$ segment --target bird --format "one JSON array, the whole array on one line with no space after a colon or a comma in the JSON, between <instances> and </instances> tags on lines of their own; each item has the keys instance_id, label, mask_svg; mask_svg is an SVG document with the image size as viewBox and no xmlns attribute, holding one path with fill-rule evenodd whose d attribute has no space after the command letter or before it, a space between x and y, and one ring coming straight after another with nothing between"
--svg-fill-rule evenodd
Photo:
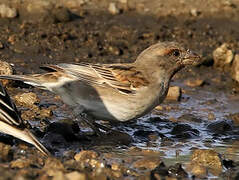
<instances>
[{"instance_id":1,"label":"bird","mask_svg":"<svg viewBox=\"0 0 239 180\"><path fill-rule=\"evenodd\" d=\"M37 139L31 132L27 127L27 123L22 120L17 109L15 105L12 101L6 90L2 85L0 82L0 132L3 133L13 136L24 141L33 145L42 153L46 156L50 156L50 153Z\"/></svg>"},{"instance_id":2,"label":"bird","mask_svg":"<svg viewBox=\"0 0 239 180\"><path fill-rule=\"evenodd\" d=\"M40 74L18 75L1 75L0 79L6 79L23 81L25 83L39 88L48 90L60 96L64 102L72 107L74 115L78 116L83 114L87 115L82 117L89 120L88 123L91 124L96 120L106 120L112 122L125 122L136 119L148 113L164 100L167 94L172 77L180 70L187 66L200 64L201 57L196 53L186 48L181 44L177 42L164 42L159 42L150 46L141 52L133 63L120 63L106 64L82 62L74 64L62 63L55 65L50 64L40 67L48 72Z\"/></svg>"}]
</instances>

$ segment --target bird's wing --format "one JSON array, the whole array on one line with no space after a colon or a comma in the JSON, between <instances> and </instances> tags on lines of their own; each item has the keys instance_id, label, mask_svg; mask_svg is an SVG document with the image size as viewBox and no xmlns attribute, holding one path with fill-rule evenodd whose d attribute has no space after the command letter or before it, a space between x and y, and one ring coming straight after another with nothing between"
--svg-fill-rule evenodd
<instances>
[{"instance_id":1,"label":"bird's wing","mask_svg":"<svg viewBox=\"0 0 239 180\"><path fill-rule=\"evenodd\" d=\"M18 113L17 109L15 105L11 100L9 96L4 87L0 83L0 121L4 121L6 123L10 125L16 126L20 128L23 127L23 123L21 118Z\"/></svg>"},{"instance_id":2,"label":"bird's wing","mask_svg":"<svg viewBox=\"0 0 239 180\"><path fill-rule=\"evenodd\" d=\"M136 89L137 89L143 86L147 86L149 82L146 79L143 75L142 72L138 71L135 66L131 65L117 64L111 65L113 64L92 64L88 63L72 64L67 64L63 63L63 64L55 65L57 66L52 65L47 68L58 71L59 68L64 70L67 73L73 75L79 79L90 84L97 84L103 86L110 86L118 90L122 93L130 94L134 94Z\"/></svg>"}]
</instances>

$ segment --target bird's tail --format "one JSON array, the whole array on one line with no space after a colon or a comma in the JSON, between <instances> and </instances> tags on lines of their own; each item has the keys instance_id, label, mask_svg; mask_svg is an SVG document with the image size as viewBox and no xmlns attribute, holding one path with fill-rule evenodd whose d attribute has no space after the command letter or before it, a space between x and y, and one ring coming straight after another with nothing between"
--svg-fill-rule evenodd
<instances>
[{"instance_id":1,"label":"bird's tail","mask_svg":"<svg viewBox=\"0 0 239 180\"><path fill-rule=\"evenodd\" d=\"M37 139L30 131L31 130L25 129L24 131L24 135L26 135L22 137L23 140L33 145L41 152L45 155L48 156L52 154L40 143Z\"/></svg>"},{"instance_id":2,"label":"bird's tail","mask_svg":"<svg viewBox=\"0 0 239 180\"><path fill-rule=\"evenodd\" d=\"M21 81L29 85L31 85L35 87L42 88L40 89L45 89L44 85L43 87L42 84L42 83L39 78L36 77L40 76L40 74L36 74L34 75L0 75L0 79L6 79L10 80Z\"/></svg>"},{"instance_id":3,"label":"bird's tail","mask_svg":"<svg viewBox=\"0 0 239 180\"><path fill-rule=\"evenodd\" d=\"M33 145L41 152L45 155L48 156L50 155L50 153L36 138L27 128L19 128L11 125L2 121L0 121L0 131L7 134L11 135L24 141Z\"/></svg>"}]
</instances>

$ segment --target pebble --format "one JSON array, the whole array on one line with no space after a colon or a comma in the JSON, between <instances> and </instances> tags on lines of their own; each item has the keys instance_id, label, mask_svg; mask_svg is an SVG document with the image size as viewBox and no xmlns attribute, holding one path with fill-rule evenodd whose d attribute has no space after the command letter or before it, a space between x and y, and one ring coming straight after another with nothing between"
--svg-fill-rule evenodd
<instances>
[{"instance_id":1,"label":"pebble","mask_svg":"<svg viewBox=\"0 0 239 180\"><path fill-rule=\"evenodd\" d=\"M68 8L72 10L76 10L80 8L81 8L81 6L85 4L85 2L86 4L88 0L63 0L63 6Z\"/></svg>"},{"instance_id":2,"label":"pebble","mask_svg":"<svg viewBox=\"0 0 239 180\"><path fill-rule=\"evenodd\" d=\"M207 174L207 170L206 167L203 166L196 163L192 163L194 164L190 164L187 166L187 170L189 171L198 178L206 178Z\"/></svg>"},{"instance_id":3,"label":"pebble","mask_svg":"<svg viewBox=\"0 0 239 180\"><path fill-rule=\"evenodd\" d=\"M12 75L14 70L13 69L13 68L8 62L4 61L0 61L0 75ZM8 80L3 79L5 80L1 80L2 83L5 87L8 83L9 84L10 81Z\"/></svg>"},{"instance_id":4,"label":"pebble","mask_svg":"<svg viewBox=\"0 0 239 180\"><path fill-rule=\"evenodd\" d=\"M235 81L239 82L239 54L236 54L233 61L232 66L232 77Z\"/></svg>"},{"instance_id":5,"label":"pebble","mask_svg":"<svg viewBox=\"0 0 239 180\"><path fill-rule=\"evenodd\" d=\"M166 97L166 100L177 101L179 101L181 96L181 88L177 86L171 86L173 87L169 87L168 93Z\"/></svg>"},{"instance_id":6,"label":"pebble","mask_svg":"<svg viewBox=\"0 0 239 180\"><path fill-rule=\"evenodd\" d=\"M3 43L1 41L0 43L0 49L3 49L4 47Z\"/></svg>"},{"instance_id":7,"label":"pebble","mask_svg":"<svg viewBox=\"0 0 239 180\"><path fill-rule=\"evenodd\" d=\"M11 159L12 158L11 155L11 146L9 145L3 144L5 143L0 143L0 159L3 161L7 161Z\"/></svg>"},{"instance_id":8,"label":"pebble","mask_svg":"<svg viewBox=\"0 0 239 180\"><path fill-rule=\"evenodd\" d=\"M25 168L30 166L31 161L28 159L24 159L26 158L22 159L18 159L14 161L11 161L10 166L12 168L19 168L20 169Z\"/></svg>"},{"instance_id":9,"label":"pebble","mask_svg":"<svg viewBox=\"0 0 239 180\"><path fill-rule=\"evenodd\" d=\"M119 14L120 11L119 10L116 5L116 3L111 2L109 5L108 10L110 13L114 15Z\"/></svg>"},{"instance_id":10,"label":"pebble","mask_svg":"<svg viewBox=\"0 0 239 180\"><path fill-rule=\"evenodd\" d=\"M194 122L201 123L202 121L203 120L199 118L192 114L184 114L178 118L177 121L184 122Z\"/></svg>"},{"instance_id":11,"label":"pebble","mask_svg":"<svg viewBox=\"0 0 239 180\"><path fill-rule=\"evenodd\" d=\"M85 174L83 173L81 173L77 171L73 171L73 172L68 173L64 176L68 179L71 180L86 180L87 179Z\"/></svg>"},{"instance_id":12,"label":"pebble","mask_svg":"<svg viewBox=\"0 0 239 180\"><path fill-rule=\"evenodd\" d=\"M45 164L43 168L44 171L45 169L47 175L48 174L49 176L53 176L58 175L56 174L60 171L64 171L64 166L61 162L61 161L55 158L51 157L49 157L45 162Z\"/></svg>"},{"instance_id":13,"label":"pebble","mask_svg":"<svg viewBox=\"0 0 239 180\"><path fill-rule=\"evenodd\" d=\"M230 122L229 121L219 120L220 121L215 121L211 123L207 126L207 129L214 133L219 134L223 134L227 132L232 130L232 126Z\"/></svg>"},{"instance_id":14,"label":"pebble","mask_svg":"<svg viewBox=\"0 0 239 180\"><path fill-rule=\"evenodd\" d=\"M152 157L148 157L146 158L140 159L133 163L133 167L139 169L145 169L152 170L156 168L159 164L161 162L160 158Z\"/></svg>"},{"instance_id":15,"label":"pebble","mask_svg":"<svg viewBox=\"0 0 239 180\"><path fill-rule=\"evenodd\" d=\"M78 161L85 161L90 159L94 159L98 157L98 155L95 151L87 150L82 150L81 152L77 153L74 157L75 160Z\"/></svg>"},{"instance_id":16,"label":"pebble","mask_svg":"<svg viewBox=\"0 0 239 180\"><path fill-rule=\"evenodd\" d=\"M195 17L199 16L200 15L200 11L198 11L198 10L194 8L190 10L190 14Z\"/></svg>"},{"instance_id":17,"label":"pebble","mask_svg":"<svg viewBox=\"0 0 239 180\"><path fill-rule=\"evenodd\" d=\"M15 96L14 97L16 104L18 104L18 105L32 108L35 104L40 102L40 100L35 93L31 92L27 93L18 94Z\"/></svg>"},{"instance_id":18,"label":"pebble","mask_svg":"<svg viewBox=\"0 0 239 180\"><path fill-rule=\"evenodd\" d=\"M226 43L223 44L219 47L213 51L213 54L214 66L219 68L223 69L227 67L229 67L233 60L234 55L232 50L230 49L230 45Z\"/></svg>"},{"instance_id":19,"label":"pebble","mask_svg":"<svg viewBox=\"0 0 239 180\"><path fill-rule=\"evenodd\" d=\"M233 123L235 126L239 126L239 113L234 113L236 114L231 114L230 117L231 120L232 118Z\"/></svg>"},{"instance_id":20,"label":"pebble","mask_svg":"<svg viewBox=\"0 0 239 180\"><path fill-rule=\"evenodd\" d=\"M215 151L210 149L197 149L193 151L191 159L191 164L194 164L203 166L207 168L209 168L209 170L214 170L218 172L221 172L222 170L222 163L220 155Z\"/></svg>"},{"instance_id":21,"label":"pebble","mask_svg":"<svg viewBox=\"0 0 239 180\"><path fill-rule=\"evenodd\" d=\"M201 86L206 82L204 80L200 79L188 79L184 82L185 84L186 85L190 87L197 87Z\"/></svg>"},{"instance_id":22,"label":"pebble","mask_svg":"<svg viewBox=\"0 0 239 180\"><path fill-rule=\"evenodd\" d=\"M15 18L17 15L17 10L15 8L11 8L8 6L4 4L1 4L0 7L0 14L1 18Z\"/></svg>"}]
</instances>

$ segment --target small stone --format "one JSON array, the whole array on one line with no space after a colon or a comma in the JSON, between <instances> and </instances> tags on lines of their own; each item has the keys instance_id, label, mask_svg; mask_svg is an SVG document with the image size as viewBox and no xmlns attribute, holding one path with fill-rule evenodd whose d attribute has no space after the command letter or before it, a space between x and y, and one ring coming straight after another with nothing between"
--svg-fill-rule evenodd
<instances>
[{"instance_id":1,"label":"small stone","mask_svg":"<svg viewBox=\"0 0 239 180\"><path fill-rule=\"evenodd\" d=\"M190 14L195 17L198 17L196 16L200 15L200 11L198 11L198 10L194 8L190 10Z\"/></svg>"},{"instance_id":2,"label":"small stone","mask_svg":"<svg viewBox=\"0 0 239 180\"><path fill-rule=\"evenodd\" d=\"M114 163L111 165L111 169L115 171L120 171L121 169L121 168L120 164L116 163Z\"/></svg>"},{"instance_id":3,"label":"small stone","mask_svg":"<svg viewBox=\"0 0 239 180\"><path fill-rule=\"evenodd\" d=\"M234 55L231 49L230 48L229 44L225 43L223 44L219 47L213 51L213 54L214 66L222 69L229 67L231 65Z\"/></svg>"},{"instance_id":4,"label":"small stone","mask_svg":"<svg viewBox=\"0 0 239 180\"><path fill-rule=\"evenodd\" d=\"M192 114L184 114L178 118L177 121L184 122L194 122L201 123L202 121L203 120L199 118Z\"/></svg>"},{"instance_id":5,"label":"small stone","mask_svg":"<svg viewBox=\"0 0 239 180\"><path fill-rule=\"evenodd\" d=\"M173 86L169 88L168 93L166 99L166 100L179 101L181 96L181 88L177 86Z\"/></svg>"},{"instance_id":6,"label":"small stone","mask_svg":"<svg viewBox=\"0 0 239 180\"><path fill-rule=\"evenodd\" d=\"M43 168L49 176L54 176L56 175L58 171L64 171L64 166L61 162L61 161L55 158L49 157L45 162L45 164Z\"/></svg>"},{"instance_id":7,"label":"small stone","mask_svg":"<svg viewBox=\"0 0 239 180\"><path fill-rule=\"evenodd\" d=\"M78 171L74 171L66 174L65 175L68 180L86 180L87 179L85 174L84 173L76 172Z\"/></svg>"},{"instance_id":8,"label":"small stone","mask_svg":"<svg viewBox=\"0 0 239 180\"><path fill-rule=\"evenodd\" d=\"M0 143L0 159L3 161L7 161L11 159L12 158L11 155L11 146L9 145L3 144L5 143Z\"/></svg>"},{"instance_id":9,"label":"small stone","mask_svg":"<svg viewBox=\"0 0 239 180\"><path fill-rule=\"evenodd\" d=\"M96 152L88 150L89 151L85 150L80 151L82 152L76 154L74 157L75 160L78 161L83 161L92 159L96 159L98 156L98 154Z\"/></svg>"},{"instance_id":10,"label":"small stone","mask_svg":"<svg viewBox=\"0 0 239 180\"><path fill-rule=\"evenodd\" d=\"M138 160L137 161L133 163L134 168L141 169L153 170L154 169L158 166L161 161L159 158L152 157L148 157L146 158L145 158Z\"/></svg>"},{"instance_id":11,"label":"small stone","mask_svg":"<svg viewBox=\"0 0 239 180\"><path fill-rule=\"evenodd\" d=\"M164 107L160 105L159 105L155 107L155 109L160 111L164 110Z\"/></svg>"},{"instance_id":12,"label":"small stone","mask_svg":"<svg viewBox=\"0 0 239 180\"><path fill-rule=\"evenodd\" d=\"M3 43L1 41L0 43L0 49L3 49L4 47Z\"/></svg>"},{"instance_id":13,"label":"small stone","mask_svg":"<svg viewBox=\"0 0 239 180\"><path fill-rule=\"evenodd\" d=\"M81 8L81 6L82 6L86 3L87 3L88 0L64 0L63 2L63 6L68 8L72 10L76 10Z\"/></svg>"},{"instance_id":14,"label":"small stone","mask_svg":"<svg viewBox=\"0 0 239 180\"><path fill-rule=\"evenodd\" d=\"M65 177L63 172L58 170L56 170L54 174L55 175L51 175L53 176L52 180L67 180Z\"/></svg>"},{"instance_id":15,"label":"small stone","mask_svg":"<svg viewBox=\"0 0 239 180\"><path fill-rule=\"evenodd\" d=\"M185 81L185 85L189 86L190 87L197 87L201 86L205 83L204 80L200 79L188 79Z\"/></svg>"},{"instance_id":16,"label":"small stone","mask_svg":"<svg viewBox=\"0 0 239 180\"><path fill-rule=\"evenodd\" d=\"M235 126L239 126L239 113L234 113L236 114L231 114L230 117L232 120Z\"/></svg>"},{"instance_id":17,"label":"small stone","mask_svg":"<svg viewBox=\"0 0 239 180\"><path fill-rule=\"evenodd\" d=\"M219 154L213 150L207 149L196 149L195 151L194 149L191 159L191 163L197 164L213 170L220 171L222 170L222 163L221 158Z\"/></svg>"},{"instance_id":18,"label":"small stone","mask_svg":"<svg viewBox=\"0 0 239 180\"><path fill-rule=\"evenodd\" d=\"M11 161L10 166L12 168L17 168L21 169L27 167L29 167L31 162L29 159L18 159L14 161Z\"/></svg>"},{"instance_id":19,"label":"small stone","mask_svg":"<svg viewBox=\"0 0 239 180\"><path fill-rule=\"evenodd\" d=\"M219 120L220 121L215 121L211 123L207 126L207 129L214 133L219 134L223 134L232 130L232 126L230 122L229 121Z\"/></svg>"},{"instance_id":20,"label":"small stone","mask_svg":"<svg viewBox=\"0 0 239 180\"><path fill-rule=\"evenodd\" d=\"M4 4L1 4L0 7L0 14L1 18L15 18L17 15L17 10L15 8L11 8L8 6Z\"/></svg>"},{"instance_id":21,"label":"small stone","mask_svg":"<svg viewBox=\"0 0 239 180\"><path fill-rule=\"evenodd\" d=\"M120 11L119 10L116 6L116 3L111 2L109 5L108 10L110 13L114 15L119 14Z\"/></svg>"},{"instance_id":22,"label":"small stone","mask_svg":"<svg viewBox=\"0 0 239 180\"><path fill-rule=\"evenodd\" d=\"M207 171L206 167L203 166L196 163L191 163L193 164L189 164L187 167L188 172L189 171L198 178L205 178L207 175Z\"/></svg>"},{"instance_id":23,"label":"small stone","mask_svg":"<svg viewBox=\"0 0 239 180\"><path fill-rule=\"evenodd\" d=\"M215 120L215 115L213 113L209 113L208 116L208 120Z\"/></svg>"},{"instance_id":24,"label":"small stone","mask_svg":"<svg viewBox=\"0 0 239 180\"><path fill-rule=\"evenodd\" d=\"M12 67L8 62L4 61L0 61L0 75L12 75L13 73L13 68ZM10 81L8 80L1 80L2 83L5 87L8 83L9 84Z\"/></svg>"},{"instance_id":25,"label":"small stone","mask_svg":"<svg viewBox=\"0 0 239 180\"><path fill-rule=\"evenodd\" d=\"M235 81L239 82L239 54L236 54L232 64L232 68L231 66L232 70L232 77Z\"/></svg>"},{"instance_id":26,"label":"small stone","mask_svg":"<svg viewBox=\"0 0 239 180\"><path fill-rule=\"evenodd\" d=\"M14 97L16 104L23 106L32 108L35 104L40 102L40 100L35 93L31 92L30 93L26 93L18 94Z\"/></svg>"},{"instance_id":27,"label":"small stone","mask_svg":"<svg viewBox=\"0 0 239 180\"><path fill-rule=\"evenodd\" d=\"M49 118L53 115L53 113L51 109L45 108L40 110L40 116L39 114L40 118L40 119Z\"/></svg>"},{"instance_id":28,"label":"small stone","mask_svg":"<svg viewBox=\"0 0 239 180\"><path fill-rule=\"evenodd\" d=\"M53 10L52 12L55 17L55 21L58 22L67 22L71 20L71 15L68 9L67 8L59 7L60 8L53 9Z\"/></svg>"}]
</instances>

